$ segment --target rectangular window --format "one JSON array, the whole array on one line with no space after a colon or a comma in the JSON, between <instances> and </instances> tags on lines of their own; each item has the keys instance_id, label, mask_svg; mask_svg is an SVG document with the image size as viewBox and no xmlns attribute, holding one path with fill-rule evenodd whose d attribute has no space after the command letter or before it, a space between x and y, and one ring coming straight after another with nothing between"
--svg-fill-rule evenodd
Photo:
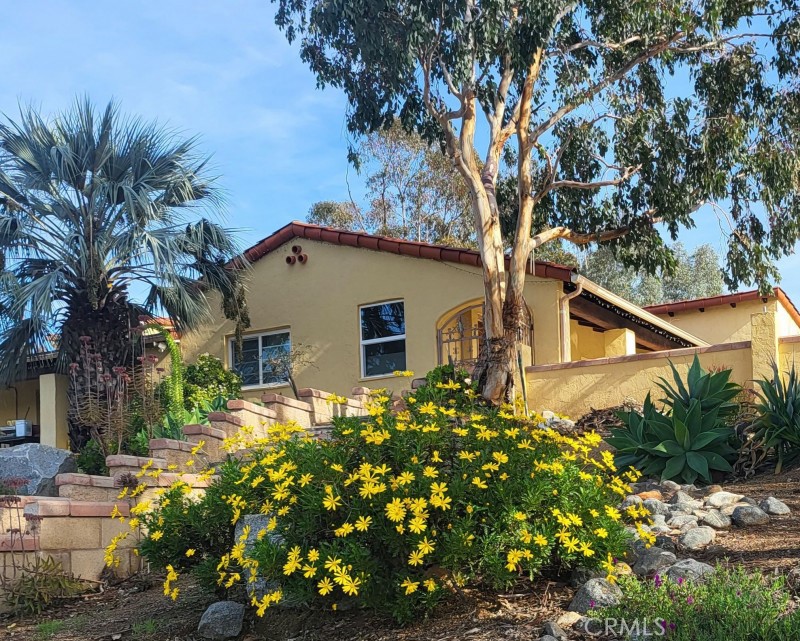
<instances>
[{"instance_id":1,"label":"rectangular window","mask_svg":"<svg viewBox=\"0 0 800 641\"><path fill-rule=\"evenodd\" d=\"M362 378L390 375L394 371L406 369L406 354L404 304L402 300L372 305L360 307Z\"/></svg>"},{"instance_id":2,"label":"rectangular window","mask_svg":"<svg viewBox=\"0 0 800 641\"><path fill-rule=\"evenodd\" d=\"M230 358L231 368L241 376L243 387L274 386L280 386L288 383L288 373L290 365L291 344L290 331L285 330L253 335L249 335L244 338L240 357L236 352L235 339L230 339Z\"/></svg>"}]
</instances>

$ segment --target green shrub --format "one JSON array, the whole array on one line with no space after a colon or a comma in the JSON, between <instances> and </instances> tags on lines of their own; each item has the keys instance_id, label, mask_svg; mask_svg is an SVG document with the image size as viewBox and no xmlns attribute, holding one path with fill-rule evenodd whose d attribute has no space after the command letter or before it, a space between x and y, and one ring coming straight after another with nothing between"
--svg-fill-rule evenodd
<instances>
[{"instance_id":1,"label":"green shrub","mask_svg":"<svg viewBox=\"0 0 800 641\"><path fill-rule=\"evenodd\" d=\"M800 382L794 364L786 374L786 378L784 382L777 364L773 363L773 377L771 381L757 380L758 387L756 409L759 415L756 421L755 439L766 447L774 450L778 459L776 473L781 471L784 464L794 463L800 456Z\"/></svg>"},{"instance_id":2,"label":"green shrub","mask_svg":"<svg viewBox=\"0 0 800 641\"><path fill-rule=\"evenodd\" d=\"M225 369L221 360L209 354L203 354L198 357L196 362L187 366L184 373L183 381L184 405L187 410L191 410L198 406L212 403L219 397L230 399L239 398L241 393L241 379L235 372Z\"/></svg>"},{"instance_id":3,"label":"green shrub","mask_svg":"<svg viewBox=\"0 0 800 641\"><path fill-rule=\"evenodd\" d=\"M630 630L637 620L641 629L646 622L655 639L664 637L672 641L778 641L800 638L800 613L790 606L791 597L782 577L765 576L760 573L749 573L741 568L729 570L719 568L703 583L684 582L674 583L660 577L641 581L631 577L622 577L620 581L624 597L618 606L590 612L588 616L601 621L616 622L617 631L623 619Z\"/></svg>"},{"instance_id":4,"label":"green shrub","mask_svg":"<svg viewBox=\"0 0 800 641\"><path fill-rule=\"evenodd\" d=\"M662 378L659 384L666 394L663 411L657 410L648 393L641 413L634 411L617 413L624 427L611 429L611 436L605 439L616 451L615 464L621 468L632 466L646 475L659 477L664 480L678 480L689 484L699 480L711 484L711 471L732 472L731 462L736 459L736 451L729 443L736 437L728 422L737 412L739 406L731 401L742 391L739 385L729 382L731 371L704 372L696 355L684 383L672 362L674 385Z\"/></svg>"},{"instance_id":5,"label":"green shrub","mask_svg":"<svg viewBox=\"0 0 800 641\"><path fill-rule=\"evenodd\" d=\"M90 439L84 446L77 455L76 462L79 471L85 474L96 475L108 475L108 469L105 461L106 457L100 444L95 439Z\"/></svg>"},{"instance_id":6,"label":"green shrub","mask_svg":"<svg viewBox=\"0 0 800 641\"><path fill-rule=\"evenodd\" d=\"M563 569L575 566L604 567L614 580L613 558L623 554L629 536L622 521L649 516L634 506L624 516L614 507L631 489L616 472L610 452L596 453L600 436L565 437L514 415L514 407L490 408L477 401L478 394L460 372L438 371L433 383L406 397L406 409L392 411L388 394L372 396L366 418L336 418L331 441L308 439L296 425L272 425L266 438L256 438L254 429L245 429L227 444L231 449L248 448L241 460L231 458L217 470L218 477L201 499L194 499L180 482L165 491L153 505L141 504L132 511L147 531L140 550L149 561L168 569L165 592L174 596L180 573L191 570L215 588L231 590L260 576L281 586L253 602L260 615L276 600L331 606L349 600L407 620L418 609L432 607L451 586L474 580L504 588L525 577L533 578L546 569ZM247 513L267 514L267 526L233 540L234 525ZM247 549L247 536L256 534L257 542ZM636 471L623 474L629 482L638 479Z\"/></svg>"},{"instance_id":7,"label":"green shrub","mask_svg":"<svg viewBox=\"0 0 800 641\"><path fill-rule=\"evenodd\" d=\"M615 461L618 466L633 466L646 475L692 484L698 479L711 484L711 470L732 471L731 461L736 458L736 450L728 444L732 432L730 428L720 425L718 418L718 408L702 413L699 400L692 399L688 412L681 403L675 405L670 415L658 412L648 395L644 403L642 414L635 412L622 412L618 414L624 426L610 429L612 435L604 440L616 449Z\"/></svg>"},{"instance_id":8,"label":"green shrub","mask_svg":"<svg viewBox=\"0 0 800 641\"><path fill-rule=\"evenodd\" d=\"M662 377L658 384L667 396L662 400L667 407L674 408L678 405L682 405L687 412L693 400L699 401L702 415L716 410L718 418L721 422L737 413L738 405L734 400L742 391L741 386L730 381L732 371L728 369L707 372L703 370L696 354L688 371L685 384L674 364L670 362L673 379L672 383Z\"/></svg>"}]
</instances>

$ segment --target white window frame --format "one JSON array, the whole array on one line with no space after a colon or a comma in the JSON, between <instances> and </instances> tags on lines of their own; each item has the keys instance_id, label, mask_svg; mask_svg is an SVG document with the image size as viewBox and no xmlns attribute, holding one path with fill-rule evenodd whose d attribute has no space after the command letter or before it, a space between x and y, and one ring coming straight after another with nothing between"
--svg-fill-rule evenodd
<instances>
[{"instance_id":1,"label":"white window frame","mask_svg":"<svg viewBox=\"0 0 800 641\"><path fill-rule=\"evenodd\" d=\"M392 336L366 340L363 338L362 317L362 310L367 308L397 303L403 303L403 317L404 327L406 322L405 311L405 303L404 299L394 299L373 303L360 305L358 309L358 320L359 342L361 370L361 379L365 380L392 377L392 372L383 374L371 375L366 375L366 355L365 346L380 343L397 341L402 339L405 345L406 359L406 366L408 366L406 333Z\"/></svg>"},{"instance_id":2,"label":"white window frame","mask_svg":"<svg viewBox=\"0 0 800 641\"><path fill-rule=\"evenodd\" d=\"M243 336L243 340L258 338L259 342L259 384L243 384L242 389L247 390L263 388L264 389L270 389L284 387L290 384L288 378L286 381L274 383L263 383L263 367L261 357L263 351L262 340L263 336L270 336L280 334L287 334L289 338L289 348L291 351L292 343L292 337L290 328L279 329L262 332L247 334ZM229 337L229 361L231 370L235 372L235 337Z\"/></svg>"}]
</instances>

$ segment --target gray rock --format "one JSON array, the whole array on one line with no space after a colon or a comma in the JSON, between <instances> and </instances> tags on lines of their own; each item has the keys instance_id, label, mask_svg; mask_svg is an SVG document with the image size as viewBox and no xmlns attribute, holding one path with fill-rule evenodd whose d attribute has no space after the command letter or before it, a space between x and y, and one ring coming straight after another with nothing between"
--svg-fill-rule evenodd
<instances>
[{"instance_id":1,"label":"gray rock","mask_svg":"<svg viewBox=\"0 0 800 641\"><path fill-rule=\"evenodd\" d=\"M671 491L676 491L680 489L680 485L674 481L668 480L664 480L666 481L662 481L661 486L664 490Z\"/></svg>"},{"instance_id":2,"label":"gray rock","mask_svg":"<svg viewBox=\"0 0 800 641\"><path fill-rule=\"evenodd\" d=\"M603 622L593 617L582 616L572 625L572 630L576 632L593 636L601 634L604 630Z\"/></svg>"},{"instance_id":3,"label":"gray rock","mask_svg":"<svg viewBox=\"0 0 800 641\"><path fill-rule=\"evenodd\" d=\"M725 491L720 491L709 495L705 499L705 503L707 507L719 509L740 502L744 497L741 495Z\"/></svg>"},{"instance_id":4,"label":"gray rock","mask_svg":"<svg viewBox=\"0 0 800 641\"><path fill-rule=\"evenodd\" d=\"M764 512L770 515L786 515L791 513L790 508L784 503L774 497L768 497L761 502L759 506Z\"/></svg>"},{"instance_id":5,"label":"gray rock","mask_svg":"<svg viewBox=\"0 0 800 641\"><path fill-rule=\"evenodd\" d=\"M674 553L676 549L674 542L671 536L661 535L656 536L655 546L663 550Z\"/></svg>"},{"instance_id":6,"label":"gray rock","mask_svg":"<svg viewBox=\"0 0 800 641\"><path fill-rule=\"evenodd\" d=\"M50 496L58 496L55 480L56 475L64 473L77 472L77 466L74 456L69 451L45 445L31 443L0 449L0 483L11 480L24 480L25 484L20 487L17 493L27 495Z\"/></svg>"},{"instance_id":7,"label":"gray rock","mask_svg":"<svg viewBox=\"0 0 800 641\"><path fill-rule=\"evenodd\" d=\"M640 576L650 576L656 574L658 571L675 563L677 561L675 554L657 547L652 547L641 552L638 556L636 562L633 566L634 573Z\"/></svg>"},{"instance_id":8,"label":"gray rock","mask_svg":"<svg viewBox=\"0 0 800 641\"><path fill-rule=\"evenodd\" d=\"M732 520L735 525L742 527L756 525L763 525L769 523L769 515L757 506L745 505L736 508L731 515Z\"/></svg>"},{"instance_id":9,"label":"gray rock","mask_svg":"<svg viewBox=\"0 0 800 641\"><path fill-rule=\"evenodd\" d=\"M712 494L723 491L722 485L713 484L700 489L697 494L700 496L706 497Z\"/></svg>"},{"instance_id":10,"label":"gray rock","mask_svg":"<svg viewBox=\"0 0 800 641\"><path fill-rule=\"evenodd\" d=\"M700 526L687 531L680 536L678 542L680 547L689 551L698 551L704 549L714 541L716 536L715 530L710 527L704 526Z\"/></svg>"},{"instance_id":11,"label":"gray rock","mask_svg":"<svg viewBox=\"0 0 800 641\"><path fill-rule=\"evenodd\" d=\"M538 641L558 641L558 639L551 635L547 634L540 637Z\"/></svg>"},{"instance_id":12,"label":"gray rock","mask_svg":"<svg viewBox=\"0 0 800 641\"><path fill-rule=\"evenodd\" d=\"M199 623L198 632L204 638L219 641L236 637L241 633L245 609L244 605L231 601L219 601L209 606L203 614Z\"/></svg>"},{"instance_id":13,"label":"gray rock","mask_svg":"<svg viewBox=\"0 0 800 641\"><path fill-rule=\"evenodd\" d=\"M660 515L665 516L670 514L670 506L663 502L657 499L645 499L643 502L643 506L653 515Z\"/></svg>"},{"instance_id":14,"label":"gray rock","mask_svg":"<svg viewBox=\"0 0 800 641\"><path fill-rule=\"evenodd\" d=\"M556 639L563 639L567 636L565 632L555 621L549 621L544 624L543 629L544 638L548 637Z\"/></svg>"},{"instance_id":15,"label":"gray rock","mask_svg":"<svg viewBox=\"0 0 800 641\"><path fill-rule=\"evenodd\" d=\"M698 500L693 500L689 501L682 501L675 504L674 503L673 512L674 515L676 509L682 512L687 514L691 514L695 511L701 509L703 505L702 501Z\"/></svg>"},{"instance_id":16,"label":"gray rock","mask_svg":"<svg viewBox=\"0 0 800 641\"><path fill-rule=\"evenodd\" d=\"M759 506L758 501L750 497L746 496L742 498L740 502L743 503L754 506Z\"/></svg>"},{"instance_id":17,"label":"gray rock","mask_svg":"<svg viewBox=\"0 0 800 641\"><path fill-rule=\"evenodd\" d=\"M679 561L671 566L665 571L665 575L673 581L678 582L679 579L687 580L696 582L702 580L705 576L714 572L714 568L710 565L690 558Z\"/></svg>"},{"instance_id":18,"label":"gray rock","mask_svg":"<svg viewBox=\"0 0 800 641\"><path fill-rule=\"evenodd\" d=\"M730 517L733 513L738 507L747 507L751 505L749 503L741 502L737 502L737 503L720 508L720 512L724 515Z\"/></svg>"},{"instance_id":19,"label":"gray rock","mask_svg":"<svg viewBox=\"0 0 800 641\"><path fill-rule=\"evenodd\" d=\"M665 515L661 514L654 514L652 517L652 523L653 527L662 527L666 526L666 519Z\"/></svg>"},{"instance_id":20,"label":"gray rock","mask_svg":"<svg viewBox=\"0 0 800 641\"><path fill-rule=\"evenodd\" d=\"M622 502L620 506L623 510L631 506L638 506L642 504L643 500L639 497L635 495L628 495Z\"/></svg>"},{"instance_id":21,"label":"gray rock","mask_svg":"<svg viewBox=\"0 0 800 641\"><path fill-rule=\"evenodd\" d=\"M706 525L719 529L724 529L730 527L731 523L731 519L718 510L715 509L710 511L700 520Z\"/></svg>"},{"instance_id":22,"label":"gray rock","mask_svg":"<svg viewBox=\"0 0 800 641\"><path fill-rule=\"evenodd\" d=\"M690 495L683 491L679 490L673 495L669 502L674 505L681 503L693 503L694 499Z\"/></svg>"},{"instance_id":23,"label":"gray rock","mask_svg":"<svg viewBox=\"0 0 800 641\"><path fill-rule=\"evenodd\" d=\"M698 492L698 488L693 484L686 484L680 486L681 491L691 495L693 493Z\"/></svg>"},{"instance_id":24,"label":"gray rock","mask_svg":"<svg viewBox=\"0 0 800 641\"><path fill-rule=\"evenodd\" d=\"M616 585L612 584L605 579L599 578L594 578L585 583L577 592L568 608L569 610L584 613L588 612L594 608L609 607L618 604L622 596L622 590Z\"/></svg>"},{"instance_id":25,"label":"gray rock","mask_svg":"<svg viewBox=\"0 0 800 641\"><path fill-rule=\"evenodd\" d=\"M657 490L660 491L662 486L658 483L653 481L644 481L631 484L632 489L634 494L638 494L642 492Z\"/></svg>"},{"instance_id":26,"label":"gray rock","mask_svg":"<svg viewBox=\"0 0 800 641\"><path fill-rule=\"evenodd\" d=\"M591 579L596 578L604 577L605 573L598 570L591 569L581 566L580 566L573 569L570 576L569 585L573 587L579 587Z\"/></svg>"},{"instance_id":27,"label":"gray rock","mask_svg":"<svg viewBox=\"0 0 800 641\"><path fill-rule=\"evenodd\" d=\"M670 527L681 529L688 526L693 527L697 526L698 520L697 516L691 515L679 515L671 518L667 523Z\"/></svg>"}]
</instances>

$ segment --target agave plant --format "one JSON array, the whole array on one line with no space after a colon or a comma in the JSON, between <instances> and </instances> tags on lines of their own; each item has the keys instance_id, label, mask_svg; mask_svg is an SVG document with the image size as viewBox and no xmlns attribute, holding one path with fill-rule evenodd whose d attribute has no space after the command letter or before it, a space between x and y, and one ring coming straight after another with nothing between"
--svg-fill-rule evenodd
<instances>
[{"instance_id":1,"label":"agave plant","mask_svg":"<svg viewBox=\"0 0 800 641\"><path fill-rule=\"evenodd\" d=\"M800 457L800 379L793 363L784 380L777 364L772 363L773 377L771 381L756 380L758 387L756 409L759 415L755 424L756 429L754 438L766 447L774 450L778 459L774 472L779 473L785 464L792 463Z\"/></svg>"},{"instance_id":2,"label":"agave plant","mask_svg":"<svg viewBox=\"0 0 800 641\"><path fill-rule=\"evenodd\" d=\"M741 393L742 389L740 385L730 381L731 369L726 369L716 372L710 372L704 371L696 354L688 371L685 385L675 365L670 361L673 378L673 383L662 377L658 385L667 396L661 400L670 408L674 408L678 405L682 405L687 412L693 399L699 401L702 414L716 409L718 418L722 420L733 416L738 410L738 404L732 402L735 397Z\"/></svg>"},{"instance_id":3,"label":"agave plant","mask_svg":"<svg viewBox=\"0 0 800 641\"><path fill-rule=\"evenodd\" d=\"M657 410L649 394L644 403L642 413L632 412L622 412L618 414L625 427L612 429L610 437L605 440L616 449L615 463L620 469L632 466L646 475L658 477L664 480L680 480L685 483L693 483L699 479L710 484L712 471L733 471L730 462L736 457L736 450L728 444L731 434L731 428L721 426L719 415L720 405L704 413L700 399L690 399L688 409L681 403L676 403L668 415Z\"/></svg>"}]
</instances>

